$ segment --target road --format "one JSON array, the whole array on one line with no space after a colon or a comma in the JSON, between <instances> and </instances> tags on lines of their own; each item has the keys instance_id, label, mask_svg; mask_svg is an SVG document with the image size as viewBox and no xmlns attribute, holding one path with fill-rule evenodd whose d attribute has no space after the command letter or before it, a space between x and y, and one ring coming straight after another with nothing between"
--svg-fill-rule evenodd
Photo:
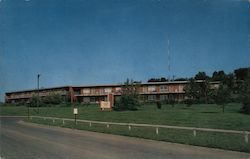
<instances>
[{"instance_id":1,"label":"road","mask_svg":"<svg viewBox=\"0 0 250 159\"><path fill-rule=\"evenodd\" d=\"M0 159L129 159L175 159L250 159L250 154L237 152L206 148L201 147L178 144L156 141L106 134L76 130L72 130L72 129L47 126L23 122L20 118L0 118L1 123L0 136Z\"/></svg>"}]
</instances>

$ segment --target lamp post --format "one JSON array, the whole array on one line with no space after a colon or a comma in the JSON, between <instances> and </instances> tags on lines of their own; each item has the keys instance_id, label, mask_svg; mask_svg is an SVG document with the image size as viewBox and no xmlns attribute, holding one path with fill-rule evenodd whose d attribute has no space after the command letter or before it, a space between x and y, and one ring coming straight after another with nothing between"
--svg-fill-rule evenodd
<instances>
[{"instance_id":1,"label":"lamp post","mask_svg":"<svg viewBox=\"0 0 250 159\"><path fill-rule=\"evenodd\" d=\"M40 98L39 93L39 80L41 75L39 73L37 76L37 96L38 96L37 100L37 104L38 114L39 112L39 102Z\"/></svg>"}]
</instances>

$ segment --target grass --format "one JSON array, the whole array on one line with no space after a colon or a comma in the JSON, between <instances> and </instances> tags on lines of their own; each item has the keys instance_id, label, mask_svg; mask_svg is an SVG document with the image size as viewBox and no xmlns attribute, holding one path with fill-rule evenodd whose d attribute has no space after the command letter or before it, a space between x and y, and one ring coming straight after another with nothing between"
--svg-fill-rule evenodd
<instances>
[{"instance_id":1,"label":"grass","mask_svg":"<svg viewBox=\"0 0 250 159\"><path fill-rule=\"evenodd\" d=\"M167 105L163 105L161 110L157 109L155 104L144 105L137 111L119 111L121 112L113 111L101 111L97 105L79 106L78 104L78 111L79 113L78 118L81 119L101 121L118 122L133 123L137 123L160 124L165 125L188 126L193 127L216 128L220 129L241 130L250 131L250 115L246 115L239 112L241 107L239 103L231 103L226 106L225 113L223 113L220 107L216 105L210 104L198 104L191 107L187 107L181 104L178 104L174 107ZM35 108L30 109L30 115L48 116L70 118L74 118L73 111L72 107L57 107L45 107L39 108L39 115L35 110L37 109ZM27 115L27 107L20 106L18 107L10 107L6 106L4 107L0 107L0 115Z\"/></svg>"},{"instance_id":2,"label":"grass","mask_svg":"<svg viewBox=\"0 0 250 159\"><path fill-rule=\"evenodd\" d=\"M111 125L107 129L106 125L98 124L92 124L90 128L89 123L83 123L79 122L75 125L74 121L65 121L64 125L61 120L57 120L56 119L54 123L53 120L49 119L43 120L45 119L32 118L31 122L41 124L58 126L76 129L82 130L93 131L97 132L114 134L127 136L138 137L148 139L164 141L178 143L208 147L225 149L230 150L246 152L250 152L250 143L246 144L244 141L244 136L239 134L214 133L208 132L201 132L197 131L196 137L193 136L193 132L188 130L177 130L161 128L157 136L154 128L136 127L132 127L130 131L127 126Z\"/></svg>"},{"instance_id":3,"label":"grass","mask_svg":"<svg viewBox=\"0 0 250 159\"><path fill-rule=\"evenodd\" d=\"M178 104L174 107L167 105L163 105L161 110L157 109L155 104L144 105L137 111L123 111L119 112L115 111L101 111L97 105L82 106L78 105L79 119L116 122L137 123L160 124L165 125L188 126L193 127L212 128L236 130L250 131L250 115L241 114L239 111L242 106L238 103L231 103L226 106L225 113L222 113L222 110L219 106L211 104L198 104L191 107L187 107L181 104ZM250 152L250 143L246 144L244 141L244 136L239 134L227 134L221 133L201 132L197 131L197 135L195 138L192 131L185 130L159 129L159 135L155 134L155 128L132 127L131 131L129 131L127 126L122 126L112 125L108 128L104 125L98 124L94 124L90 127L88 123L79 123L75 126L74 122L66 121L64 125L63 125L61 120L55 120L54 124L52 120L37 119L33 118L31 122L72 128L93 131L107 133L151 139L172 142L209 147L219 148L238 151ZM38 115L34 108L30 109L30 115L49 116L69 118L74 118L72 107L58 107L44 107L39 109L39 113ZM0 115L27 115L27 107L19 106L21 107L11 107L5 106L0 108Z\"/></svg>"}]
</instances>

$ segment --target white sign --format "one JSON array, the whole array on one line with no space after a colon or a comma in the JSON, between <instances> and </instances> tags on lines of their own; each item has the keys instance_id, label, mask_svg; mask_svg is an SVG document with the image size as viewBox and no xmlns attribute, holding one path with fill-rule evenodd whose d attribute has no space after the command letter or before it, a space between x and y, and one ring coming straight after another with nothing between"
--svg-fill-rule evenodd
<instances>
[{"instance_id":1,"label":"white sign","mask_svg":"<svg viewBox=\"0 0 250 159\"><path fill-rule=\"evenodd\" d=\"M101 109L110 108L111 108L111 106L109 101L101 101L100 104Z\"/></svg>"},{"instance_id":2,"label":"white sign","mask_svg":"<svg viewBox=\"0 0 250 159\"><path fill-rule=\"evenodd\" d=\"M74 108L73 111L74 114L78 114L78 109L76 108Z\"/></svg>"}]
</instances>

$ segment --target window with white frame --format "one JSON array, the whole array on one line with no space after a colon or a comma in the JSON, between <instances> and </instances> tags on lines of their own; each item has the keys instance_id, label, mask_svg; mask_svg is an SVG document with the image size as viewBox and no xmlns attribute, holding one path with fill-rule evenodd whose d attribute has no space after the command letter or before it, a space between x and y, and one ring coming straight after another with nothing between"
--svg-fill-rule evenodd
<instances>
[{"instance_id":1,"label":"window with white frame","mask_svg":"<svg viewBox=\"0 0 250 159\"><path fill-rule=\"evenodd\" d=\"M112 88L105 88L104 91L106 93L111 93L112 92Z\"/></svg>"},{"instance_id":2,"label":"window with white frame","mask_svg":"<svg viewBox=\"0 0 250 159\"><path fill-rule=\"evenodd\" d=\"M148 91L151 92L155 92L156 90L156 86L148 86Z\"/></svg>"},{"instance_id":3,"label":"window with white frame","mask_svg":"<svg viewBox=\"0 0 250 159\"><path fill-rule=\"evenodd\" d=\"M160 89L161 92L168 91L168 86L166 85L162 85L161 84Z\"/></svg>"},{"instance_id":4,"label":"window with white frame","mask_svg":"<svg viewBox=\"0 0 250 159\"><path fill-rule=\"evenodd\" d=\"M83 94L89 94L90 93L90 89L89 88L85 88L83 89L82 90Z\"/></svg>"}]
</instances>

